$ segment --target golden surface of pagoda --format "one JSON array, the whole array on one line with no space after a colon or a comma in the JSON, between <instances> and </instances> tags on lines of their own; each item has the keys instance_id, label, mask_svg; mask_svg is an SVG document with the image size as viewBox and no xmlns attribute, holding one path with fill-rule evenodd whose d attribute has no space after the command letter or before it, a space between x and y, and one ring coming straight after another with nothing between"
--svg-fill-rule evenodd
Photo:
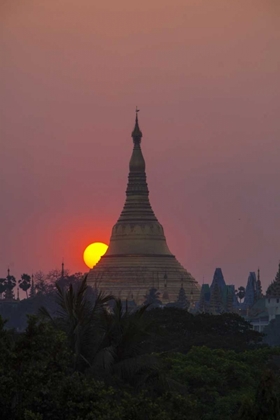
<instances>
[{"instance_id":1,"label":"golden surface of pagoda","mask_svg":"<svg viewBox=\"0 0 280 420\"><path fill-rule=\"evenodd\" d=\"M162 225L158 221L150 205L148 188L146 180L145 161L141 149L141 142L142 134L138 122L138 115L136 110L136 118L135 125L132 135L134 145L129 165L129 172L125 203L119 219L113 227L108 250L96 266L91 269L88 275L88 283L92 286L114 294L122 299L134 300L138 304L143 302L144 296L151 287L155 287L159 292L167 294L171 303L176 300L182 284L188 299L199 300L200 287L196 281L178 261L168 248Z\"/></svg>"}]
</instances>

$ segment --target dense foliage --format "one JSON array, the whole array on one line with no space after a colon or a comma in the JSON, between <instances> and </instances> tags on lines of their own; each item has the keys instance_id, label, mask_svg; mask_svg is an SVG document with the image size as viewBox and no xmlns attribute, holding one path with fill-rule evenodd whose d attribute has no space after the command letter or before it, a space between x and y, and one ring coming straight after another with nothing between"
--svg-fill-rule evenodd
<instances>
[{"instance_id":1,"label":"dense foliage","mask_svg":"<svg viewBox=\"0 0 280 420\"><path fill-rule=\"evenodd\" d=\"M196 406L200 419L206 420L219 419L228 420L237 419L242 419L242 413L245 405L248 412L250 410L251 415L250 419L261 418L263 417L255 417L257 414L256 405L261 406L261 400L258 395L259 390L257 384L261 385L263 378L267 373L268 361L272 353L269 348L237 353L233 351L217 350L212 350L206 347L194 347L185 355L179 353L170 355L165 354L161 356L165 361L170 376L187 387L188 395ZM272 397L274 393L278 393L279 380L270 370L272 382L272 388L268 391ZM277 409L277 415L280 416L280 411ZM266 390L265 385L261 389ZM268 407L268 411L274 407ZM280 354L279 349L275 352ZM275 399L279 400L280 395ZM262 401L265 405L266 401ZM263 418L269 419L270 417Z\"/></svg>"},{"instance_id":2,"label":"dense foliage","mask_svg":"<svg viewBox=\"0 0 280 420\"><path fill-rule=\"evenodd\" d=\"M187 311L176 308L171 308L149 310L145 315L146 318L153 321L153 332L150 344L150 350L156 352L169 351L186 353L194 346L206 346L212 348L218 348L242 351L258 346L262 339L262 335L251 329L250 324L237 314L227 313L216 315L205 313L194 315Z\"/></svg>"},{"instance_id":3,"label":"dense foliage","mask_svg":"<svg viewBox=\"0 0 280 420\"><path fill-rule=\"evenodd\" d=\"M132 420L274 420L280 419L279 396L280 375L279 371L280 349L260 346L261 336L253 331L243 319L234 314L214 315L199 314L195 316L184 310L174 308L146 310L146 305L132 313L118 300L112 300L111 296L96 295L94 300L86 298L87 287L85 281L75 288L65 288L58 286L56 304L59 309L56 315L43 308L40 316L29 316L26 329L20 333L10 329L0 320L0 413L3 420L115 420L119 419ZM111 302L112 312L107 310L109 298Z\"/></svg>"}]
</instances>

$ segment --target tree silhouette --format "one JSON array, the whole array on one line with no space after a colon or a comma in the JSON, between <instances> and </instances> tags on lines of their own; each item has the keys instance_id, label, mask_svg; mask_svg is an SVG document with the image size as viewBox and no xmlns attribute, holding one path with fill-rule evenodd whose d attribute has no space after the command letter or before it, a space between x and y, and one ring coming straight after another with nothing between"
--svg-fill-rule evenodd
<instances>
[{"instance_id":1,"label":"tree silhouette","mask_svg":"<svg viewBox=\"0 0 280 420\"><path fill-rule=\"evenodd\" d=\"M3 296L1 295L5 292L6 288L6 283L5 285L6 279L4 278L0 278L0 295Z\"/></svg>"},{"instance_id":2,"label":"tree silhouette","mask_svg":"<svg viewBox=\"0 0 280 420\"><path fill-rule=\"evenodd\" d=\"M96 322L108 301L112 299L112 295L106 295L100 291L93 305L86 297L86 292L88 288L86 281L86 276L75 291L71 283L67 290L61 288L57 281L55 285L56 289L56 300L59 307L57 314L57 318L53 318L45 307L40 307L40 313L42 316L50 319L56 327L62 328L67 336L70 348L75 355L75 370L83 370L87 366L91 366L88 359L92 349L92 343L97 339Z\"/></svg>"},{"instance_id":3,"label":"tree silhouette","mask_svg":"<svg viewBox=\"0 0 280 420\"><path fill-rule=\"evenodd\" d=\"M149 289L149 290L144 297L145 297L144 305L151 305L154 307L161 305L162 303L159 298L160 294L160 292L155 288L153 287Z\"/></svg>"},{"instance_id":4,"label":"tree silhouette","mask_svg":"<svg viewBox=\"0 0 280 420\"><path fill-rule=\"evenodd\" d=\"M8 275L5 280L5 284L4 282L6 288L5 291L5 299L12 300L10 299L14 299L14 295L13 290L16 285L16 281L15 277L8 274Z\"/></svg>"},{"instance_id":5,"label":"tree silhouette","mask_svg":"<svg viewBox=\"0 0 280 420\"><path fill-rule=\"evenodd\" d=\"M182 309L185 309L189 307L189 302L188 300L184 289L181 285L178 296L176 303L176 307L178 307Z\"/></svg>"},{"instance_id":6,"label":"tree silhouette","mask_svg":"<svg viewBox=\"0 0 280 420\"><path fill-rule=\"evenodd\" d=\"M99 348L92 363L92 371L108 379L108 375L116 376L123 381L129 383L134 386L140 386L158 375L157 367L158 363L157 359L152 355L145 354L145 350L147 345L147 339L151 336L152 326L152 322L145 315L148 306L144 305L137 309L131 311L124 305L120 299L114 299L114 306L112 312L103 311L100 318L103 331Z\"/></svg>"},{"instance_id":7,"label":"tree silhouette","mask_svg":"<svg viewBox=\"0 0 280 420\"><path fill-rule=\"evenodd\" d=\"M42 271L37 271L39 272L35 272L34 277L34 281L36 292L37 293L42 293L44 294L48 292L45 275Z\"/></svg>"},{"instance_id":8,"label":"tree silhouette","mask_svg":"<svg viewBox=\"0 0 280 420\"><path fill-rule=\"evenodd\" d=\"M34 277L32 273L31 283L30 294L30 298L31 298L35 297L36 293L36 289L34 281Z\"/></svg>"},{"instance_id":9,"label":"tree silhouette","mask_svg":"<svg viewBox=\"0 0 280 420\"><path fill-rule=\"evenodd\" d=\"M236 291L236 295L238 298L241 304L241 300L244 299L245 295L245 288L241 286L242 287L239 287Z\"/></svg>"},{"instance_id":10,"label":"tree silhouette","mask_svg":"<svg viewBox=\"0 0 280 420\"><path fill-rule=\"evenodd\" d=\"M25 273L21 275L21 279L19 281L19 286L22 290L26 292L26 298L28 298L27 290L31 287L31 277L27 274L25 274Z\"/></svg>"}]
</instances>

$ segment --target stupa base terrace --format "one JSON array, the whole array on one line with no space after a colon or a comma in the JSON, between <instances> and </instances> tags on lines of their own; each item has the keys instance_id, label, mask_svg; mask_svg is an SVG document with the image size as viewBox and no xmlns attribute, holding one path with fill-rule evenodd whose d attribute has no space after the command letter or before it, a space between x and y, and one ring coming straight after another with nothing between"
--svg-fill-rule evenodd
<instances>
[{"instance_id":1,"label":"stupa base terrace","mask_svg":"<svg viewBox=\"0 0 280 420\"><path fill-rule=\"evenodd\" d=\"M134 300L137 305L143 303L145 295L151 287L155 288L161 293L159 298L163 303L174 302L178 297L180 287L183 286L187 295L189 300L195 302L199 300L200 290L195 280L184 268L173 255L117 255L107 256L105 255L96 266L88 273L88 283L92 286L111 294L123 300Z\"/></svg>"}]
</instances>

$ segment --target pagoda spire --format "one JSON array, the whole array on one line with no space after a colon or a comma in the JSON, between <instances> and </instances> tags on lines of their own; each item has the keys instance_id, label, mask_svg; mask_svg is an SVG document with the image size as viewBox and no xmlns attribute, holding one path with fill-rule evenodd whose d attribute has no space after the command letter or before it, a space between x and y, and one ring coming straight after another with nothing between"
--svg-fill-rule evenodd
<instances>
[{"instance_id":1,"label":"pagoda spire","mask_svg":"<svg viewBox=\"0 0 280 420\"><path fill-rule=\"evenodd\" d=\"M130 173L135 172L133 173L137 172L140 174L145 175L145 180L146 182L145 166L145 162L141 149L140 145L141 143L142 133L139 127L138 118L138 113L139 111L136 107L136 110L135 125L133 130L131 136L133 139L134 146L132 154L129 165ZM147 188L147 192L148 194L148 190Z\"/></svg>"},{"instance_id":2,"label":"pagoda spire","mask_svg":"<svg viewBox=\"0 0 280 420\"><path fill-rule=\"evenodd\" d=\"M147 221L158 222L150 204L149 197L149 192L146 177L146 167L141 148L141 143L142 133L139 127L138 114L139 111L136 107L135 125L131 135L133 139L133 149L129 165L129 169L128 182L126 192L126 199L123 210L118 221L119 222L123 222Z\"/></svg>"},{"instance_id":3,"label":"pagoda spire","mask_svg":"<svg viewBox=\"0 0 280 420\"><path fill-rule=\"evenodd\" d=\"M280 262L279 260L278 269L275 278L272 282L268 288L266 292L266 296L269 297L279 297L280 295Z\"/></svg>"},{"instance_id":4,"label":"pagoda spire","mask_svg":"<svg viewBox=\"0 0 280 420\"><path fill-rule=\"evenodd\" d=\"M256 290L256 298L259 299L262 297L262 287L260 277L260 268L258 268L257 273Z\"/></svg>"},{"instance_id":5,"label":"pagoda spire","mask_svg":"<svg viewBox=\"0 0 280 420\"><path fill-rule=\"evenodd\" d=\"M138 112L140 111L136 106L136 110L135 125L131 135L133 139L134 144L138 143L139 144L141 143L142 133L139 127L138 118Z\"/></svg>"}]
</instances>

